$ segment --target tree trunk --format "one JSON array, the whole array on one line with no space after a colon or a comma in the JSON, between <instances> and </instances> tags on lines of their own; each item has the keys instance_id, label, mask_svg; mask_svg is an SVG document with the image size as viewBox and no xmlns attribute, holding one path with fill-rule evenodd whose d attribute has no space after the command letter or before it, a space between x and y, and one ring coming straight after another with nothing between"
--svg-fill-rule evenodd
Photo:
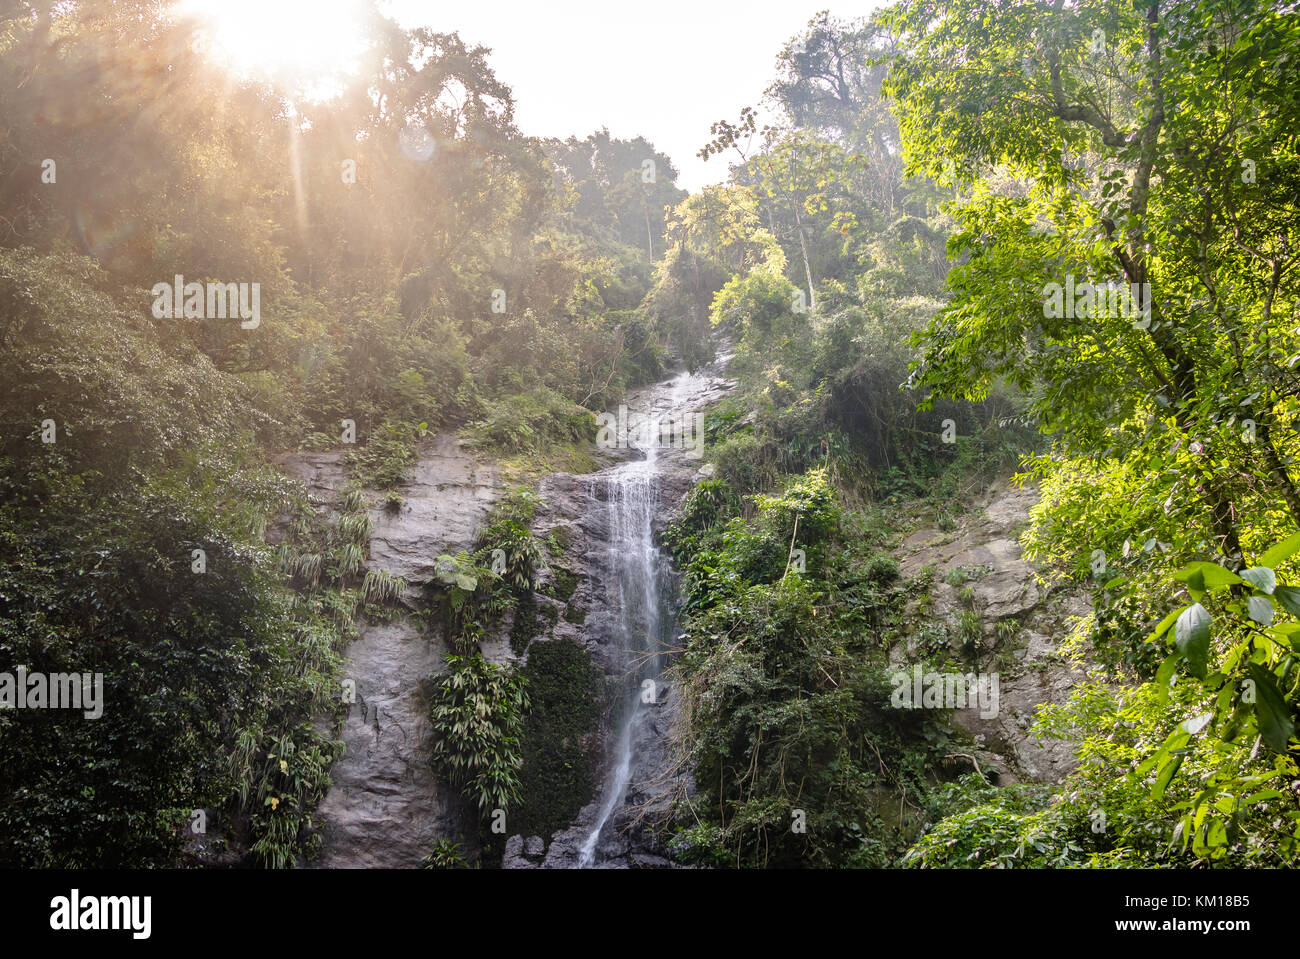
<instances>
[{"instance_id":1,"label":"tree trunk","mask_svg":"<svg viewBox=\"0 0 1300 959\"><path fill-rule=\"evenodd\" d=\"M816 310L815 290L808 255L804 231L799 210L799 203L793 205L803 261L808 285L810 309Z\"/></svg>"}]
</instances>

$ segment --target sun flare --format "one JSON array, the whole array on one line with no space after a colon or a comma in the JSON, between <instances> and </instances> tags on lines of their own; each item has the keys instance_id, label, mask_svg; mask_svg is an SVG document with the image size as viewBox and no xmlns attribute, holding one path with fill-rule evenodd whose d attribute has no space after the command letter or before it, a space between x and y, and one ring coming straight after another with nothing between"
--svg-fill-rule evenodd
<instances>
[{"instance_id":1,"label":"sun flare","mask_svg":"<svg viewBox=\"0 0 1300 959\"><path fill-rule=\"evenodd\" d=\"M362 19L362 4L355 0L184 0L178 10L198 23L197 41L206 53L237 76L266 78L294 85L309 96L328 96L356 66L366 45Z\"/></svg>"}]
</instances>

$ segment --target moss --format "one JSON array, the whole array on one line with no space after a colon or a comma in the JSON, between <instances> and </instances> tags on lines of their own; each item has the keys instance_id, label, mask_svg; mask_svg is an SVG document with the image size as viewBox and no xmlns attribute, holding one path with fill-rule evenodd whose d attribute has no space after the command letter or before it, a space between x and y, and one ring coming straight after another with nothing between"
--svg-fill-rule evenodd
<instances>
[{"instance_id":1,"label":"moss","mask_svg":"<svg viewBox=\"0 0 1300 959\"><path fill-rule=\"evenodd\" d=\"M573 536L572 527L565 525L560 525L555 527L547 537L547 543L553 555L559 555L565 553L571 548Z\"/></svg>"},{"instance_id":2,"label":"moss","mask_svg":"<svg viewBox=\"0 0 1300 959\"><path fill-rule=\"evenodd\" d=\"M540 631L536 598L532 591L527 591L519 596L509 636L511 649L517 655L523 655L531 642Z\"/></svg>"},{"instance_id":3,"label":"moss","mask_svg":"<svg viewBox=\"0 0 1300 959\"><path fill-rule=\"evenodd\" d=\"M540 619L544 624L542 628L548 631L554 628L559 619L559 608L552 604L547 604L540 607Z\"/></svg>"},{"instance_id":4,"label":"moss","mask_svg":"<svg viewBox=\"0 0 1300 959\"><path fill-rule=\"evenodd\" d=\"M562 567L553 566L553 581L544 592L563 603L567 603L577 589L580 577L571 571Z\"/></svg>"},{"instance_id":5,"label":"moss","mask_svg":"<svg viewBox=\"0 0 1300 959\"><path fill-rule=\"evenodd\" d=\"M584 624L588 611L586 607L580 604L572 604L566 608L564 615L565 622L580 626Z\"/></svg>"},{"instance_id":6,"label":"moss","mask_svg":"<svg viewBox=\"0 0 1300 959\"><path fill-rule=\"evenodd\" d=\"M511 649L518 655L523 655L531 642L543 633L549 633L556 625L560 616L558 607L551 603L537 603L537 594L531 591L522 591L518 594L518 603L509 636Z\"/></svg>"},{"instance_id":7,"label":"moss","mask_svg":"<svg viewBox=\"0 0 1300 959\"><path fill-rule=\"evenodd\" d=\"M531 705L521 736L522 767L520 773L522 805L512 810L510 832L549 838L556 830L567 827L595 790L594 765L583 742L595 733L600 710L601 674L584 648L568 638L534 643L523 671L527 679Z\"/></svg>"}]
</instances>

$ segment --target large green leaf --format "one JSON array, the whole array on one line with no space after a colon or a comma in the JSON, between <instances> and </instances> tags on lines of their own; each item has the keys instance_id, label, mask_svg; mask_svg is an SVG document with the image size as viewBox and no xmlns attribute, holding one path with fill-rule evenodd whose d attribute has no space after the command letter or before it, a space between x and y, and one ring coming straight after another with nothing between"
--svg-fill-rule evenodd
<instances>
[{"instance_id":1,"label":"large green leaf","mask_svg":"<svg viewBox=\"0 0 1300 959\"><path fill-rule=\"evenodd\" d=\"M1252 596L1247 599L1247 612L1251 619L1264 626L1271 625L1275 611L1271 602L1267 598L1256 596Z\"/></svg>"},{"instance_id":2,"label":"large green leaf","mask_svg":"<svg viewBox=\"0 0 1300 959\"><path fill-rule=\"evenodd\" d=\"M1258 565L1274 568L1281 562L1300 550L1300 532L1297 532L1274 546L1259 557Z\"/></svg>"},{"instance_id":3,"label":"large green leaf","mask_svg":"<svg viewBox=\"0 0 1300 959\"><path fill-rule=\"evenodd\" d=\"M1255 685L1255 709L1261 736L1266 746L1275 752L1285 753L1295 730L1291 710L1279 689L1274 673L1254 662L1247 664L1249 674Z\"/></svg>"},{"instance_id":4,"label":"large green leaf","mask_svg":"<svg viewBox=\"0 0 1300 959\"><path fill-rule=\"evenodd\" d=\"M1189 672L1197 678L1203 679L1206 673L1211 635L1211 615L1199 602L1190 606L1180 615L1175 624L1176 647L1181 655L1187 660Z\"/></svg>"},{"instance_id":5,"label":"large green leaf","mask_svg":"<svg viewBox=\"0 0 1300 959\"><path fill-rule=\"evenodd\" d=\"M1162 636L1170 629L1181 614L1190 607L1184 606L1169 613L1158 625L1152 634L1148 638L1148 642L1153 642L1157 640ZM1300 593L1299 589L1296 593Z\"/></svg>"},{"instance_id":6,"label":"large green leaf","mask_svg":"<svg viewBox=\"0 0 1300 959\"><path fill-rule=\"evenodd\" d=\"M1257 566L1243 571L1239 576L1266 594L1272 594L1276 586L1276 577L1274 571L1269 567Z\"/></svg>"},{"instance_id":7,"label":"large green leaf","mask_svg":"<svg viewBox=\"0 0 1300 959\"><path fill-rule=\"evenodd\" d=\"M1300 588L1285 586L1280 586L1275 588L1273 595L1292 616L1300 617Z\"/></svg>"},{"instance_id":8,"label":"large green leaf","mask_svg":"<svg viewBox=\"0 0 1300 959\"><path fill-rule=\"evenodd\" d=\"M1213 591L1245 582L1242 578L1219 564L1201 561L1189 564L1174 574L1174 578L1187 583L1189 590L1195 595L1203 591Z\"/></svg>"}]
</instances>

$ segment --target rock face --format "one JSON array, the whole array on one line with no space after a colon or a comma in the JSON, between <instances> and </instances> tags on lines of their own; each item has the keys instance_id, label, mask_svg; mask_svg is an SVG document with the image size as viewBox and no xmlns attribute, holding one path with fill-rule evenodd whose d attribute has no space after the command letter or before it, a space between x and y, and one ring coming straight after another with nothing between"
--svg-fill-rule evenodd
<instances>
[{"instance_id":1,"label":"rock face","mask_svg":"<svg viewBox=\"0 0 1300 959\"><path fill-rule=\"evenodd\" d=\"M1075 621L1089 612L1087 597L1076 593L1047 591L1032 565L1024 559L1014 535L1028 522L1029 510L1038 500L1035 489L993 485L973 512L962 518L955 530L921 529L905 539L897 551L901 570L911 577L928 565L936 568L931 619L947 625L951 637L962 634L962 620L975 616L979 629L972 648L961 649L954 637L954 651L972 658L974 667L984 674L998 674L998 707L996 716L982 716L979 708L953 709L953 721L976 739L974 757L985 771L996 771L1000 785L1025 780L1057 782L1075 766L1072 743L1034 738L1029 729L1039 704L1065 702L1073 686L1087 678L1086 673L1065 662L1056 649ZM918 635L896 646L890 652L890 664L906 670L922 660Z\"/></svg>"},{"instance_id":2,"label":"rock face","mask_svg":"<svg viewBox=\"0 0 1300 959\"><path fill-rule=\"evenodd\" d=\"M358 640L348 647L345 675L356 682L357 702L351 708L341 733L347 754L332 770L332 786L318 809L325 821L322 852L314 865L321 867L375 867L398 868L417 866L436 840L458 833L462 810L455 794L437 780L429 760L430 732L422 678L443 670L441 651L407 622L364 627Z\"/></svg>"},{"instance_id":3,"label":"rock face","mask_svg":"<svg viewBox=\"0 0 1300 959\"><path fill-rule=\"evenodd\" d=\"M471 544L489 511L502 492L496 469L475 458L463 449L456 437L443 434L420 454L409 483L400 490L406 501L399 512L372 511L373 530L370 545L370 565L406 579L410 583L421 584L433 578L436 557L443 553L454 552Z\"/></svg>"},{"instance_id":4,"label":"rock face","mask_svg":"<svg viewBox=\"0 0 1300 959\"><path fill-rule=\"evenodd\" d=\"M318 809L325 822L321 855L311 864L316 867L417 867L436 840L474 834L472 817L454 790L437 779L430 764L431 732L428 721L427 678L443 670L444 643L400 614L390 623L359 623L359 638L347 648L344 675L355 683L356 703L350 707L341 734L347 753L331 770L332 785ZM443 435L420 452L410 485L400 490L406 500L397 514L381 509L370 510L373 531L367 565L407 579L407 599L432 576L435 557L468 547L502 489L495 469L466 454L454 436ZM306 482L312 495L327 504L334 501L347 480L340 453L286 455L278 465Z\"/></svg>"}]
</instances>

